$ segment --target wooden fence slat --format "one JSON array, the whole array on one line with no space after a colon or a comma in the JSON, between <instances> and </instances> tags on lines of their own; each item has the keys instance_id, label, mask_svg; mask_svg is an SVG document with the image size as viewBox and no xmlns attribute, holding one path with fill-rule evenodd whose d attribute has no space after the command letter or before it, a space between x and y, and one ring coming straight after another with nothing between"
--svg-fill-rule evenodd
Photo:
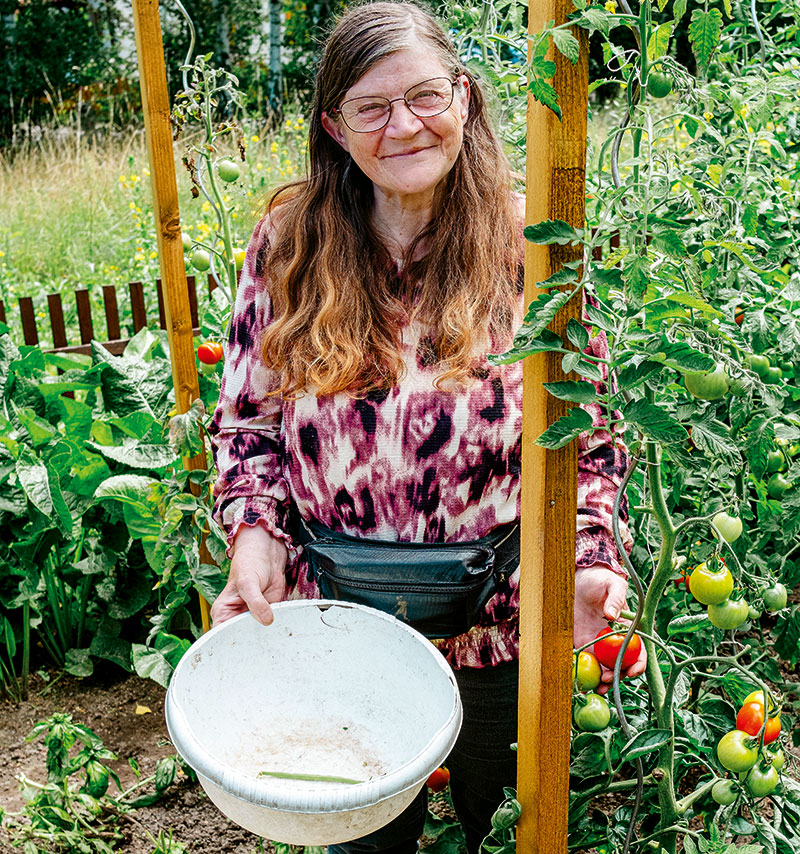
<instances>
[{"instance_id":1,"label":"wooden fence slat","mask_svg":"<svg viewBox=\"0 0 800 854\"><path fill-rule=\"evenodd\" d=\"M166 318L163 293L161 279L157 277L156 284L158 305L159 323L161 329L166 329Z\"/></svg>"},{"instance_id":2,"label":"wooden fence slat","mask_svg":"<svg viewBox=\"0 0 800 854\"><path fill-rule=\"evenodd\" d=\"M38 345L39 341L34 310L33 301L31 297L20 297L19 302L20 312L22 321L24 344L32 346Z\"/></svg>"},{"instance_id":3,"label":"wooden fence slat","mask_svg":"<svg viewBox=\"0 0 800 854\"><path fill-rule=\"evenodd\" d=\"M6 317L6 313L4 303L4 301L0 300L0 322L7 323Z\"/></svg>"},{"instance_id":4,"label":"wooden fence slat","mask_svg":"<svg viewBox=\"0 0 800 854\"><path fill-rule=\"evenodd\" d=\"M129 290L131 302L131 309L134 334L147 325L143 286L141 282L129 282Z\"/></svg>"},{"instance_id":5,"label":"wooden fence slat","mask_svg":"<svg viewBox=\"0 0 800 854\"><path fill-rule=\"evenodd\" d=\"M107 285L103 287L103 295L107 334L109 341L117 340L121 338L121 334L117 301L116 290L115 286L111 285Z\"/></svg>"},{"instance_id":6,"label":"wooden fence slat","mask_svg":"<svg viewBox=\"0 0 800 854\"><path fill-rule=\"evenodd\" d=\"M81 343L88 344L94 337L90 298L88 289L83 288L75 291L76 304L77 308L80 333Z\"/></svg>"},{"instance_id":7,"label":"wooden fence slat","mask_svg":"<svg viewBox=\"0 0 800 854\"><path fill-rule=\"evenodd\" d=\"M64 319L62 302L60 293L54 293L47 296L51 330L52 330L54 348L61 348L68 346Z\"/></svg>"}]
</instances>

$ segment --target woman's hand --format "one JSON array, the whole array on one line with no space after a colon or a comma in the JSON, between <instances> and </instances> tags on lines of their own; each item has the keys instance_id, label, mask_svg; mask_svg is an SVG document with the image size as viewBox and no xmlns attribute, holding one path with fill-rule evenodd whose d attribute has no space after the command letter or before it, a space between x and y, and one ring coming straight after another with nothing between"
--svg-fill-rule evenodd
<instances>
[{"instance_id":1,"label":"woman's hand","mask_svg":"<svg viewBox=\"0 0 800 854\"><path fill-rule=\"evenodd\" d=\"M270 603L281 601L285 591L284 571L288 560L288 551L284 542L261 525L251 526L241 525L234 540L230 572L228 581L211 608L212 622L217 624L249 610L260 623L270 625L274 618Z\"/></svg>"},{"instance_id":2,"label":"woman's hand","mask_svg":"<svg viewBox=\"0 0 800 854\"><path fill-rule=\"evenodd\" d=\"M592 641L600 630L607 627L608 622L629 622L620 618L620 612L625 607L628 584L627 579L605 566L597 565L576 570L575 579L574 620L574 644L576 648ZM645 671L647 659L645 648L643 644L639 657L633 664L622 672L622 677L632 677L640 675ZM597 688L597 692L603 694L607 692L613 679L613 671L602 666L601 685Z\"/></svg>"}]
</instances>

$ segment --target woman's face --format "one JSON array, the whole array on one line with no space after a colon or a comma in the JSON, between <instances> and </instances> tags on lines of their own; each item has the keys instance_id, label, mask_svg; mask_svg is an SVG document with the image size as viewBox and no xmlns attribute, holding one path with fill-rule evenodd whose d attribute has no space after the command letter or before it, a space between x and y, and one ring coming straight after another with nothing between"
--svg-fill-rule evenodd
<instances>
[{"instance_id":1,"label":"woman's face","mask_svg":"<svg viewBox=\"0 0 800 854\"><path fill-rule=\"evenodd\" d=\"M347 91L340 102L365 96L377 96L393 101L389 121L384 127L374 131L357 133L348 128L341 116L322 115L323 127L352 157L361 170L374 184L376 191L395 201L419 201L430 204L436 188L453 167L462 145L463 129L468 114L469 82L462 74L454 88L453 102L447 110L439 115L422 118L413 114L402 100L406 92L417 84L433 78L453 78L430 47L421 45L399 51L378 62Z\"/></svg>"}]
</instances>

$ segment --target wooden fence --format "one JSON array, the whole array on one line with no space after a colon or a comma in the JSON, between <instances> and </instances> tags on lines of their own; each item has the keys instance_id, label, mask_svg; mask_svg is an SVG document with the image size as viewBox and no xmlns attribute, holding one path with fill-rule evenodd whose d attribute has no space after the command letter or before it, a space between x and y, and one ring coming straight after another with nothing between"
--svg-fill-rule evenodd
<instances>
[{"instance_id":1,"label":"wooden fence","mask_svg":"<svg viewBox=\"0 0 800 854\"><path fill-rule=\"evenodd\" d=\"M90 342L101 338L95 333L89 289L74 290L80 343L70 343L66 326L61 293L47 294L49 321L54 346L47 352L77 353L90 354ZM117 290L115 285L107 285L102 287L106 329L104 339L100 342L112 353L116 355L123 353L129 339L122 337ZM22 297L18 300L21 325L24 345L39 346L39 333L33 297ZM128 283L131 317L134 334L148 324L143 283L138 281ZM195 336L200 333L196 281L194 276L188 276L187 280L192 324ZM166 329L166 319L161 282L158 278L156 284L159 324L162 329ZM0 300L0 322L7 323L5 304ZM210 274L208 280L209 295L217 286Z\"/></svg>"}]
</instances>

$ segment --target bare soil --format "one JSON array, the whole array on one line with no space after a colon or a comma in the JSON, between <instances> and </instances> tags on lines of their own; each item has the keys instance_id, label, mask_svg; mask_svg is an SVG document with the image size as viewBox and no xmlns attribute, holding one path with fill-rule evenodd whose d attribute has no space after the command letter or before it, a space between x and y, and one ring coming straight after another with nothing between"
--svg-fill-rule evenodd
<instances>
[{"instance_id":1,"label":"bare soil","mask_svg":"<svg viewBox=\"0 0 800 854\"><path fill-rule=\"evenodd\" d=\"M119 775L123 788L135 784L137 779L128 762L130 757L138 763L143 777L151 775L159 759L176 753L168 737L163 711L165 691L154 682L113 670L81 680L66 676L46 682L39 676L33 677L28 700L18 703L7 701L0 703L0 752L4 759L0 772L0 806L7 812L18 811L24 804L17 777L22 774L37 782L46 782L45 750L41 738L27 743L26 738L35 724L55 712L71 713L74 720L90 727L119 758L109 764ZM189 851L212 854L252 854L274 850L258 837L229 822L209 800L199 785L184 778L178 781L157 804L136 809L133 820L123 822L127 840L116 849L131 854L152 854L154 846L147 833L157 836L159 830L173 828L175 839L187 845ZM0 834L0 853L9 854L22 850L11 846L8 834Z\"/></svg>"}]
</instances>

